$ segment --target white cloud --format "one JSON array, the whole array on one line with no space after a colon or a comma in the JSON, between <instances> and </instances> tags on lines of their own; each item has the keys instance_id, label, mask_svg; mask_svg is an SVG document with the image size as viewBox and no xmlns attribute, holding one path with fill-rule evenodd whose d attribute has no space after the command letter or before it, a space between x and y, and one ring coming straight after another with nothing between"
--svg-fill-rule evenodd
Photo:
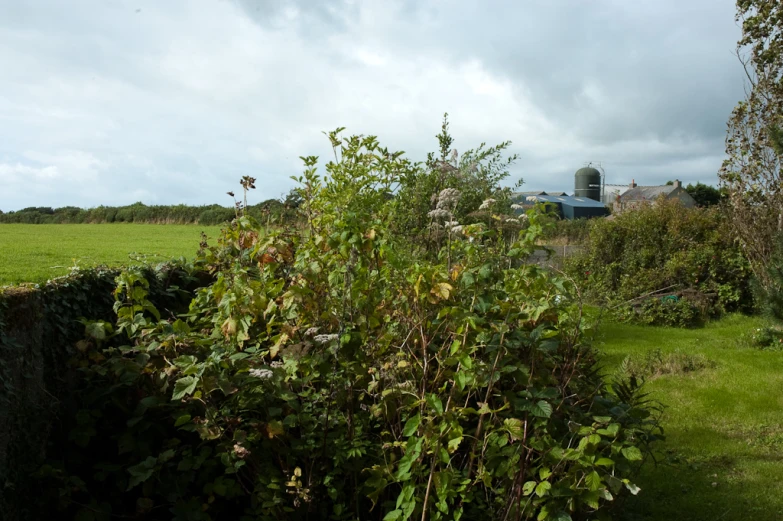
<instances>
[{"instance_id":1,"label":"white cloud","mask_svg":"<svg viewBox=\"0 0 783 521\"><path fill-rule=\"evenodd\" d=\"M570 189L573 171L588 159L601 159L617 183L649 175L648 183L664 181L665 172L679 168L707 182L720 165L723 122L742 91L741 76L727 71L736 64L725 58L737 37L730 0L720 0L721 28L697 9L688 15L677 2L665 1L652 10L610 0L589 4L564 0L555 7L491 2L487 5L365 1L320 3L290 2L189 1L118 3L83 0L65 3L39 0L0 3L0 198L2 210L32 206L128 204L140 198L147 203L215 203L247 173L259 178L257 198L277 197L292 186L289 176L301 170L299 155L331 155L322 132L345 125L351 133L377 134L384 145L405 151L418 161L435 148L442 112L450 112L455 145L461 151L479 143L512 140L521 157L514 174L526 178L528 188ZM698 0L703 7L716 5L714 0Z\"/></svg>"}]
</instances>

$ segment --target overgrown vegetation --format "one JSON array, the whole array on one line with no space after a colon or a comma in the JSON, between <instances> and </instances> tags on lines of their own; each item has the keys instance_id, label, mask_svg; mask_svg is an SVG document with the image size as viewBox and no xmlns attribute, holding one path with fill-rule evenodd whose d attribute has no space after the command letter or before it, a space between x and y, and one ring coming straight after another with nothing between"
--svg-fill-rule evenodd
<instances>
[{"instance_id":1,"label":"overgrown vegetation","mask_svg":"<svg viewBox=\"0 0 783 521\"><path fill-rule=\"evenodd\" d=\"M79 410L69 446L40 473L43 505L59 504L59 515L99 520L119 516L182 520L217 519L523 519L554 520L607 518L604 505L625 494L640 491L631 478L661 432L634 379L608 388L599 375L591 347L584 342L581 310L570 282L522 262L543 232L538 211L528 211L525 229L509 241L502 215L467 225L455 223L463 193L454 187L442 188L424 210L444 234L422 244L399 232L398 207L388 196L398 184L419 174L417 166L379 146L374 136L341 139L336 131L330 135L336 153L323 178L317 174L317 158L307 156L300 184L307 229L302 233L262 230L253 217L242 215L226 228L217 245L204 247L194 264L212 275L214 281L197 292L186 315L163 315L149 299L146 279L132 269L120 275L115 293L117 322L87 322L87 338L75 359L86 384L77 395Z\"/></svg>"},{"instance_id":2,"label":"overgrown vegetation","mask_svg":"<svg viewBox=\"0 0 783 521\"><path fill-rule=\"evenodd\" d=\"M606 304L616 317L652 325L690 326L703 322L706 318L737 310L748 311L752 309L751 270L741 250L730 234L723 214L717 208L699 208L686 210L676 201L661 200L636 210L622 213L609 220L594 220L590 222L589 238L581 252L568 259L568 271L591 299Z\"/></svg>"},{"instance_id":3,"label":"overgrown vegetation","mask_svg":"<svg viewBox=\"0 0 783 521\"><path fill-rule=\"evenodd\" d=\"M747 76L747 97L736 106L729 120L726 141L726 159L719 174L721 184L728 192L728 213L733 230L741 242L745 253L758 280L764 286L769 285L768 271L775 245L783 231L783 189L780 129L783 124L783 4L766 0L737 0L737 21L742 24L742 37L737 46L737 52Z\"/></svg>"}]
</instances>

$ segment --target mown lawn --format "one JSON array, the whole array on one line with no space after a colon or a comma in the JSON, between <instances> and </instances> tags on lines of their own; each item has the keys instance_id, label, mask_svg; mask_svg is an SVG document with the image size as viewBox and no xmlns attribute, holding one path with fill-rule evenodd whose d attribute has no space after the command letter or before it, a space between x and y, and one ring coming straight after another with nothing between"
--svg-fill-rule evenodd
<instances>
[{"instance_id":1,"label":"mown lawn","mask_svg":"<svg viewBox=\"0 0 783 521\"><path fill-rule=\"evenodd\" d=\"M43 282L53 277L66 274L74 263L84 267L98 264L125 265L138 262L141 257L154 262L182 256L192 258L199 248L200 232L204 231L212 240L219 234L220 226L180 225L114 224L56 224L50 225L0 224L0 285L16 284L22 282Z\"/></svg>"},{"instance_id":2,"label":"mown lawn","mask_svg":"<svg viewBox=\"0 0 783 521\"><path fill-rule=\"evenodd\" d=\"M605 363L609 371L618 366L626 356L642 357L648 352L659 348L663 354L674 352L700 354L715 362L715 367L682 374L660 376L648 381L648 391L665 406L664 425L667 437L661 457L665 460L657 466L647 465L639 479L641 495L628 499L621 509L622 520L691 521L762 521L783 520L783 352L757 350L750 346L749 337L753 329L763 324L762 319L739 316L730 316L702 329L686 330L603 323L596 343L605 355Z\"/></svg>"}]
</instances>

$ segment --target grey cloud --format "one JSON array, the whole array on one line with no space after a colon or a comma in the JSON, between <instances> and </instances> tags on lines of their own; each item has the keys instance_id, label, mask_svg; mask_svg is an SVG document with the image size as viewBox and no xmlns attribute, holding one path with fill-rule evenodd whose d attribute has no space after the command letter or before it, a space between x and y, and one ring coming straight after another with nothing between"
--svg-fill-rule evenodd
<instances>
[{"instance_id":1,"label":"grey cloud","mask_svg":"<svg viewBox=\"0 0 783 521\"><path fill-rule=\"evenodd\" d=\"M432 2L219 0L118 2L33 0L0 3L0 182L0 207L4 210L31 205L127 204L142 193L149 203L213 203L248 172L260 178L258 198L276 197L293 186L288 177L300 171L299 155L330 154L321 132L343 124L351 132L376 134L392 148L404 149L416 160L435 148L441 113L450 112L457 149L510 139L521 157L512 174L526 178L528 188L570 189L574 172L585 160L601 159L614 182L658 183L676 177L713 183L721 160L725 121L743 91L742 73L732 53L738 34L731 0L635 3L620 0L531 2Z\"/></svg>"}]
</instances>

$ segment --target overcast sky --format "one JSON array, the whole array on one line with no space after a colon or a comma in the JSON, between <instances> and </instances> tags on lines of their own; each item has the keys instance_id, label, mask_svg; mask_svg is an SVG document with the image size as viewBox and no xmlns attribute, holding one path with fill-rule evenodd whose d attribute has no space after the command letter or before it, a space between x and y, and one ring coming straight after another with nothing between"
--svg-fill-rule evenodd
<instances>
[{"instance_id":1,"label":"overcast sky","mask_svg":"<svg viewBox=\"0 0 783 521\"><path fill-rule=\"evenodd\" d=\"M0 209L7 211L29 206L152 204L232 204L225 192L236 188L242 174L258 178L255 202L281 195L295 186L289 177L302 171L299 155L319 155L326 161L330 148L322 132L344 125L349 133L378 135L381 143L418 161L436 149L442 114L448 112L457 151L511 139L520 158L511 175L525 179L524 190L573 190L573 172L588 161L601 161L609 183L661 184L670 179L715 184L723 152L726 119L743 93L742 71L733 51L739 35L732 0L554 0L550 1L386 0L325 1L321 0L0 0Z\"/></svg>"}]
</instances>

